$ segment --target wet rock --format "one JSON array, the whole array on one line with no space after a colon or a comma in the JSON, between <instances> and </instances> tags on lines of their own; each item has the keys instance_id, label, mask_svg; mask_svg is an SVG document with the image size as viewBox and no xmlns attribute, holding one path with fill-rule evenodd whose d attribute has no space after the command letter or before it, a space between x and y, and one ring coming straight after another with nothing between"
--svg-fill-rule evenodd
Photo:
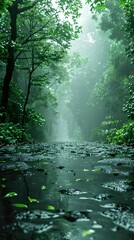
<instances>
[{"instance_id":1,"label":"wet rock","mask_svg":"<svg viewBox=\"0 0 134 240\"><path fill-rule=\"evenodd\" d=\"M26 234L30 233L31 232L37 233L40 234L45 232L51 229L52 227L52 223L46 224L37 224L29 222L19 222L16 224L14 224L14 230L16 230L20 229Z\"/></svg>"},{"instance_id":2,"label":"wet rock","mask_svg":"<svg viewBox=\"0 0 134 240\"><path fill-rule=\"evenodd\" d=\"M125 181L120 181L118 182L111 182L102 184L102 187L114 190L114 191L123 192L130 191L134 190L134 186L132 184L132 186Z\"/></svg>"},{"instance_id":3,"label":"wet rock","mask_svg":"<svg viewBox=\"0 0 134 240\"><path fill-rule=\"evenodd\" d=\"M100 205L100 206L104 208L116 208L116 204L114 203L108 203L110 204Z\"/></svg>"},{"instance_id":4,"label":"wet rock","mask_svg":"<svg viewBox=\"0 0 134 240\"><path fill-rule=\"evenodd\" d=\"M127 171L121 171L117 169L114 168L114 170L112 166L106 165L99 165L94 167L97 169L98 168L103 172L107 173L108 174L113 174L115 176L121 175L125 176L129 176L129 172Z\"/></svg>"},{"instance_id":5,"label":"wet rock","mask_svg":"<svg viewBox=\"0 0 134 240\"><path fill-rule=\"evenodd\" d=\"M1 162L0 165L1 170L21 170L19 171L27 170L31 168L29 165L24 162L15 162L11 163L7 162L3 164Z\"/></svg>"},{"instance_id":6,"label":"wet rock","mask_svg":"<svg viewBox=\"0 0 134 240\"><path fill-rule=\"evenodd\" d=\"M127 230L134 232L134 213L131 212L126 210L126 211L121 210L120 208L118 209L119 208L115 209L116 208L109 210L107 210L105 211L100 214L108 218L112 219L115 224L124 228Z\"/></svg>"},{"instance_id":7,"label":"wet rock","mask_svg":"<svg viewBox=\"0 0 134 240\"><path fill-rule=\"evenodd\" d=\"M61 170L65 168L64 166L59 166L58 169L62 169Z\"/></svg>"},{"instance_id":8,"label":"wet rock","mask_svg":"<svg viewBox=\"0 0 134 240\"><path fill-rule=\"evenodd\" d=\"M69 152L76 154L77 152L78 151L72 150Z\"/></svg>"},{"instance_id":9,"label":"wet rock","mask_svg":"<svg viewBox=\"0 0 134 240\"><path fill-rule=\"evenodd\" d=\"M98 161L98 163L111 164L117 166L127 165L128 166L134 166L134 161L128 158L108 158L110 159L105 159Z\"/></svg>"},{"instance_id":10,"label":"wet rock","mask_svg":"<svg viewBox=\"0 0 134 240\"><path fill-rule=\"evenodd\" d=\"M43 220L48 219L52 219L57 218L62 215L64 214L62 213L53 213L46 211L36 210L32 210L30 211L22 212L16 215L16 219L19 220L34 220L39 219L37 220L41 219L45 219Z\"/></svg>"},{"instance_id":11,"label":"wet rock","mask_svg":"<svg viewBox=\"0 0 134 240\"><path fill-rule=\"evenodd\" d=\"M64 217L66 219L69 221L73 222L78 221L89 221L90 220L89 213L87 212L71 211L69 212L67 212Z\"/></svg>"},{"instance_id":12,"label":"wet rock","mask_svg":"<svg viewBox=\"0 0 134 240\"><path fill-rule=\"evenodd\" d=\"M83 192L79 190L75 189L61 189L59 192L62 194L71 195L76 195L85 194L88 192Z\"/></svg>"},{"instance_id":13,"label":"wet rock","mask_svg":"<svg viewBox=\"0 0 134 240\"><path fill-rule=\"evenodd\" d=\"M107 200L112 198L112 195L105 193L101 193L103 194L100 194L96 196L94 196L93 198L89 198L93 200L100 201Z\"/></svg>"}]
</instances>

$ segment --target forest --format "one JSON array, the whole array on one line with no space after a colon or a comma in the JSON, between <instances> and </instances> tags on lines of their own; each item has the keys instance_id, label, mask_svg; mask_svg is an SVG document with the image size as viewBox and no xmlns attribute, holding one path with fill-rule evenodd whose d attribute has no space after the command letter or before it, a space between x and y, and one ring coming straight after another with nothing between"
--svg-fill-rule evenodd
<instances>
[{"instance_id":1,"label":"forest","mask_svg":"<svg viewBox=\"0 0 134 240\"><path fill-rule=\"evenodd\" d=\"M85 2L79 0L6 0L0 2L0 102L0 144L6 144L36 141L74 140L77 141L96 141L117 144L134 144L134 23L134 4L133 0L88 0ZM83 17L83 26L79 20L82 14L82 10L86 12L85 21ZM55 134L60 134L58 139Z\"/></svg>"}]
</instances>

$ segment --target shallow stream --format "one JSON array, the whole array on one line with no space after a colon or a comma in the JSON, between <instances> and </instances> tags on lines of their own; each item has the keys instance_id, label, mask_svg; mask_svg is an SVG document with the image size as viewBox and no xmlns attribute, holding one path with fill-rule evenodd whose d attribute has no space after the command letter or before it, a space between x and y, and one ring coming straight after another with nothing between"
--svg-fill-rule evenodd
<instances>
[{"instance_id":1,"label":"shallow stream","mask_svg":"<svg viewBox=\"0 0 134 240\"><path fill-rule=\"evenodd\" d=\"M73 143L75 142L60 142L58 143L50 143L32 144L17 146L8 146L0 148L0 240L60 240L64 239L69 240L134 240L134 148L126 146L116 146L104 144L83 142Z\"/></svg>"}]
</instances>

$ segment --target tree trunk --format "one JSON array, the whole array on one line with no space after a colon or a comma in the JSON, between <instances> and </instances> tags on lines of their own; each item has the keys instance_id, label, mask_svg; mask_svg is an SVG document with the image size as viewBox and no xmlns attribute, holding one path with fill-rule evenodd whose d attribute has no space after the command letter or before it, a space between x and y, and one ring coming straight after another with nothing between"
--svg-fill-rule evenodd
<instances>
[{"instance_id":1,"label":"tree trunk","mask_svg":"<svg viewBox=\"0 0 134 240\"><path fill-rule=\"evenodd\" d=\"M31 85L32 77L32 70L29 74L29 79L28 84L27 93L24 105L23 110L22 123L22 127L26 126L25 125L26 113L26 109L28 102L30 94Z\"/></svg>"},{"instance_id":2,"label":"tree trunk","mask_svg":"<svg viewBox=\"0 0 134 240\"><path fill-rule=\"evenodd\" d=\"M2 119L3 123L6 119L5 118L7 110L8 105L9 93L10 83L12 79L15 63L15 59L14 55L15 53L15 46L17 35L17 20L18 8L16 2L15 2L9 7L8 11L9 10L11 22L10 24L11 28L11 34L8 47L8 55L6 71L3 83L2 94L1 104L3 113L4 113Z\"/></svg>"}]
</instances>

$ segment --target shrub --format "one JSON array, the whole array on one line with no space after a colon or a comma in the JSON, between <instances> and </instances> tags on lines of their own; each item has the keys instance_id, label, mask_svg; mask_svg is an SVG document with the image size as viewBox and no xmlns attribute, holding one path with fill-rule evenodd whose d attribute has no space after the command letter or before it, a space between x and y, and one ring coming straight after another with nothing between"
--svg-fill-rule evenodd
<instances>
[{"instance_id":1,"label":"shrub","mask_svg":"<svg viewBox=\"0 0 134 240\"><path fill-rule=\"evenodd\" d=\"M111 135L111 137L109 134L108 141L116 144L129 143L134 143L134 122L132 121L124 124L123 125L123 126L115 132L114 136Z\"/></svg>"},{"instance_id":2,"label":"shrub","mask_svg":"<svg viewBox=\"0 0 134 240\"><path fill-rule=\"evenodd\" d=\"M0 123L0 144L12 144L22 142L22 141L25 142L30 140L30 136L26 133L25 133L24 129L21 128L19 124L14 124L11 122L7 123Z\"/></svg>"}]
</instances>

